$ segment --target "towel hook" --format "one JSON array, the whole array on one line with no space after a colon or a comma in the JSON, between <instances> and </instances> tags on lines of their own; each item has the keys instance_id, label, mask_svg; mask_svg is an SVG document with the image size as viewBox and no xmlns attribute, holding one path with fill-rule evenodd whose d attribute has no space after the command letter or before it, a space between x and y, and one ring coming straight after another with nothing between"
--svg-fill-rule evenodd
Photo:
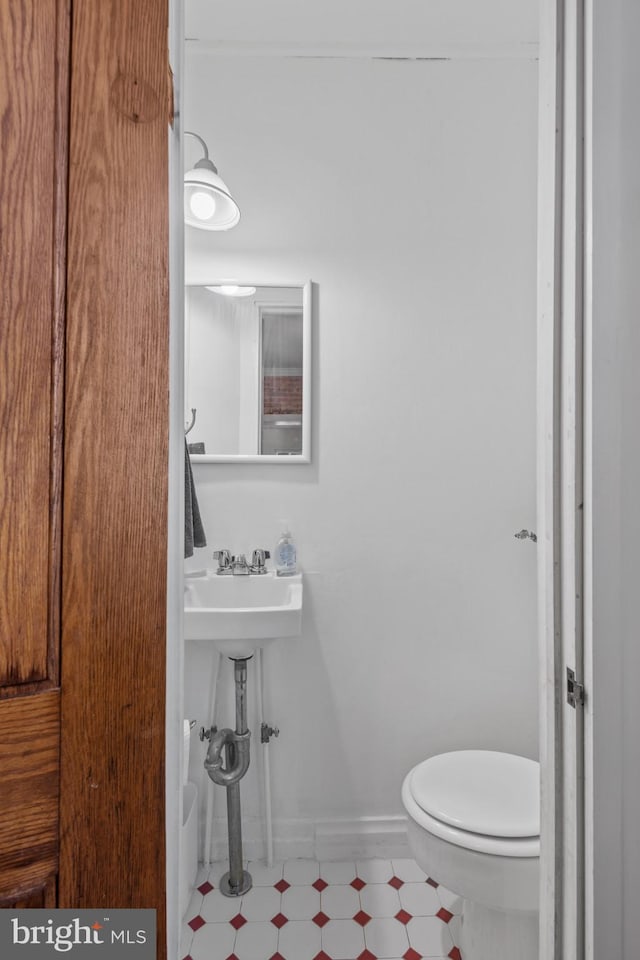
<instances>
[{"instance_id":1,"label":"towel hook","mask_svg":"<svg viewBox=\"0 0 640 960\"><path fill-rule=\"evenodd\" d=\"M195 424L196 420L196 408L191 408L191 421L185 427L185 436L192 430Z\"/></svg>"}]
</instances>

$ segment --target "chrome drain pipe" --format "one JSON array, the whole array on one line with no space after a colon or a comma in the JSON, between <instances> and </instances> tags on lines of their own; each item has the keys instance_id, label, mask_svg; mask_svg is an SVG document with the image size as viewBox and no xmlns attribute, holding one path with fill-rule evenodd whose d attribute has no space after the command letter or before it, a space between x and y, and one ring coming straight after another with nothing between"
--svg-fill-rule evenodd
<instances>
[{"instance_id":1,"label":"chrome drain pipe","mask_svg":"<svg viewBox=\"0 0 640 960\"><path fill-rule=\"evenodd\" d=\"M247 673L247 659L234 659L235 700L236 712L236 731L226 728L219 731L214 727L203 734L210 742L204 765L209 777L213 782L226 787L227 793L228 843L229 849L229 871L220 879L220 892L226 896L237 897L251 889L252 881L250 874L243 869L242 844L242 827L239 782L248 770L250 759L250 732L247 727L246 683ZM222 753L224 747L226 764L223 766Z\"/></svg>"}]
</instances>

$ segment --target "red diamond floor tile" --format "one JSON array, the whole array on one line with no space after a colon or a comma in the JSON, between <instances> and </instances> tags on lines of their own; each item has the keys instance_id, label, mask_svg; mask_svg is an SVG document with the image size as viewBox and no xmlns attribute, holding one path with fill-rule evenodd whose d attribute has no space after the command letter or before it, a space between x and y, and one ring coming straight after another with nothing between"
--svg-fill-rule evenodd
<instances>
[{"instance_id":1,"label":"red diamond floor tile","mask_svg":"<svg viewBox=\"0 0 640 960\"><path fill-rule=\"evenodd\" d=\"M353 918L354 921L359 924L363 927L371 921L371 916L364 911L360 910Z\"/></svg>"},{"instance_id":2,"label":"red diamond floor tile","mask_svg":"<svg viewBox=\"0 0 640 960\"><path fill-rule=\"evenodd\" d=\"M361 909L352 919L363 928L370 922L371 916ZM199 914L188 921L188 925L195 933L207 922ZM321 928L331 920L324 912L320 911L312 918L314 923ZM396 920L406 926L413 917L408 911L401 909L395 916ZM289 918L279 912L270 921L279 929L289 922ZM239 913L229 921L236 931L247 923L246 918ZM443 907L435 915L447 925L454 916L450 911ZM207 879L197 888L199 893L206 896L216 888ZM411 947L403 955L403 960L422 960L421 954ZM317 892L321 893L331 885L319 877L312 885ZM292 884L282 879L272 886L279 892L284 893ZM387 883L397 891L404 885L404 881L394 875ZM447 955L450 960L463 960L459 947L454 946ZM359 876L351 881L351 887L359 892L367 885ZM377 960L375 955L366 948L355 960ZM322 949L312 960L332 960L332 958ZM429 876L425 882L434 888L438 888L439 883ZM286 960L281 954L277 952L268 960ZM231 954L225 960L240 960L235 954ZM192 960L191 955L187 955L182 960Z\"/></svg>"},{"instance_id":3,"label":"red diamond floor tile","mask_svg":"<svg viewBox=\"0 0 640 960\"><path fill-rule=\"evenodd\" d=\"M409 948L403 955L403 960L421 960L421 956L414 948Z\"/></svg>"},{"instance_id":4,"label":"red diamond floor tile","mask_svg":"<svg viewBox=\"0 0 640 960\"><path fill-rule=\"evenodd\" d=\"M412 919L412 915L407 912L406 910L402 909L395 915L395 919L396 919L401 923L405 925Z\"/></svg>"},{"instance_id":5,"label":"red diamond floor tile","mask_svg":"<svg viewBox=\"0 0 640 960\"><path fill-rule=\"evenodd\" d=\"M444 922L448 924L454 915L444 907L437 912L436 916L440 918Z\"/></svg>"}]
</instances>

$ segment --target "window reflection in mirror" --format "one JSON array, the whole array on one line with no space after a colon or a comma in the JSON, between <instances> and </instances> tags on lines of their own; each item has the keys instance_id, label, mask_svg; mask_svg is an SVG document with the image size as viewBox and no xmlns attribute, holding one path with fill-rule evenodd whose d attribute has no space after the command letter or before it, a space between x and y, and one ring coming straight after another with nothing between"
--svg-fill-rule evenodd
<instances>
[{"instance_id":1,"label":"window reflection in mirror","mask_svg":"<svg viewBox=\"0 0 640 960\"><path fill-rule=\"evenodd\" d=\"M262 368L261 375L262 391L260 453L265 454L293 455L302 453L303 339L302 306L260 305L261 353Z\"/></svg>"},{"instance_id":2,"label":"window reflection in mirror","mask_svg":"<svg viewBox=\"0 0 640 960\"><path fill-rule=\"evenodd\" d=\"M310 372L310 285L235 285L213 284L206 286L187 286L185 308L185 422L191 422L190 409L196 409L195 425L188 435L189 450L196 460L259 460L263 462L308 462Z\"/></svg>"}]
</instances>

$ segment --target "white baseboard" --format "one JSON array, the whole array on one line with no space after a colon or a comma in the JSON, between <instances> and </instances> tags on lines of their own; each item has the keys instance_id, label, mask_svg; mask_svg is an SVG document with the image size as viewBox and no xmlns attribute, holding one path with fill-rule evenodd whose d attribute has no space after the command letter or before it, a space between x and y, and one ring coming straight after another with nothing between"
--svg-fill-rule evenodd
<instances>
[{"instance_id":1,"label":"white baseboard","mask_svg":"<svg viewBox=\"0 0 640 960\"><path fill-rule=\"evenodd\" d=\"M317 821L315 827L315 857L320 860L382 858L384 859L410 857L407 835L406 818L402 816L389 816L385 817L363 817L350 819Z\"/></svg>"},{"instance_id":2,"label":"white baseboard","mask_svg":"<svg viewBox=\"0 0 640 960\"><path fill-rule=\"evenodd\" d=\"M312 858L320 860L350 860L372 858L403 858L411 856L407 840L406 819L403 815L382 817L364 817L348 819L331 819L319 821L296 819L274 819L273 826L274 855L277 860L297 858ZM262 820L247 818L242 821L244 860L263 860L266 855ZM225 860L228 854L226 819L216 818L213 823L211 860Z\"/></svg>"}]
</instances>

